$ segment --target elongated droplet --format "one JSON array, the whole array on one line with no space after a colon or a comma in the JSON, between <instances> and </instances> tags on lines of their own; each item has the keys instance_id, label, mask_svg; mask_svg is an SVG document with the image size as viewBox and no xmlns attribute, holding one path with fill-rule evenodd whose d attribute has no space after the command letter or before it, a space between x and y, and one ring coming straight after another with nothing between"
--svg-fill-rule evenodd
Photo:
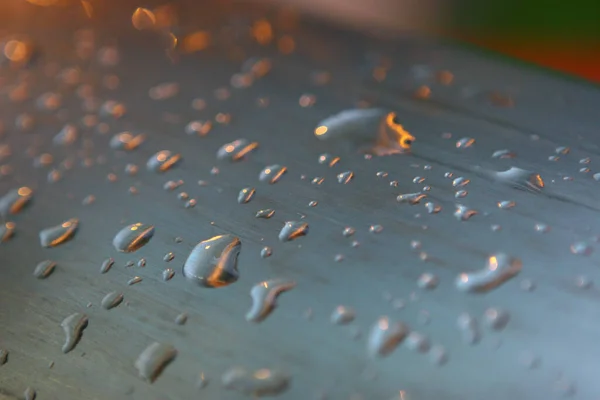
<instances>
[{"instance_id":1,"label":"elongated droplet","mask_svg":"<svg viewBox=\"0 0 600 400\"><path fill-rule=\"evenodd\" d=\"M115 292L111 292L104 296L104 297L101 302L101 305L104 309L109 310L121 304L124 298L123 294L121 293Z\"/></svg>"},{"instance_id":2,"label":"elongated droplet","mask_svg":"<svg viewBox=\"0 0 600 400\"><path fill-rule=\"evenodd\" d=\"M428 213L431 214L435 214L439 213L442 209L442 207L432 202L428 202L426 203L425 204L425 209L426 207Z\"/></svg>"},{"instance_id":3,"label":"elongated droplet","mask_svg":"<svg viewBox=\"0 0 600 400\"><path fill-rule=\"evenodd\" d=\"M281 230L278 237L280 241L284 242L291 241L299 237L304 236L308 233L309 229L308 223L304 222L296 221L288 221Z\"/></svg>"},{"instance_id":4,"label":"elongated droplet","mask_svg":"<svg viewBox=\"0 0 600 400\"><path fill-rule=\"evenodd\" d=\"M177 356L178 352L172 345L154 342L145 349L138 357L134 364L140 377L148 382L152 383L161 375L164 370Z\"/></svg>"},{"instance_id":5,"label":"elongated droplet","mask_svg":"<svg viewBox=\"0 0 600 400\"><path fill-rule=\"evenodd\" d=\"M241 250L241 243L240 239L232 235L227 234L218 236L212 238L201 242L196 245L189 255L183 266L183 274L186 278L195 282L201 286L212 288L216 288L229 285L237 281L239 277L239 273L237 267L238 257Z\"/></svg>"},{"instance_id":6,"label":"elongated droplet","mask_svg":"<svg viewBox=\"0 0 600 400\"><path fill-rule=\"evenodd\" d=\"M343 111L320 122L313 133L319 140L336 141L344 141L357 147L362 151L370 152L376 155L387 155L401 153L409 151L415 138L400 125L396 113L383 109L374 108L370 109L355 109Z\"/></svg>"},{"instance_id":7,"label":"elongated droplet","mask_svg":"<svg viewBox=\"0 0 600 400\"><path fill-rule=\"evenodd\" d=\"M457 204L456 207L456 211L455 209L454 215L458 220L462 221L466 221L478 213L476 210L471 209L468 207L464 205Z\"/></svg>"},{"instance_id":8,"label":"elongated droplet","mask_svg":"<svg viewBox=\"0 0 600 400\"><path fill-rule=\"evenodd\" d=\"M135 135L129 132L122 132L112 137L109 144L112 149L119 150L132 151L139 147L145 140L146 136L142 134Z\"/></svg>"},{"instance_id":9,"label":"elongated droplet","mask_svg":"<svg viewBox=\"0 0 600 400\"><path fill-rule=\"evenodd\" d=\"M136 223L125 227L118 232L113 239L113 245L117 251L128 253L138 250L149 242L152 238L154 234L154 226L140 223Z\"/></svg>"},{"instance_id":10,"label":"elongated droplet","mask_svg":"<svg viewBox=\"0 0 600 400\"><path fill-rule=\"evenodd\" d=\"M258 323L266 319L275 308L277 297L282 293L290 290L296 286L295 282L289 280L277 279L273 279L256 284L251 290L250 295L252 299L252 306L246 315L246 321Z\"/></svg>"},{"instance_id":11,"label":"elongated droplet","mask_svg":"<svg viewBox=\"0 0 600 400\"><path fill-rule=\"evenodd\" d=\"M476 319L467 313L463 313L458 317L457 322L457 326L461 334L462 339L464 343L471 345L478 343L481 337L477 321Z\"/></svg>"},{"instance_id":12,"label":"elongated droplet","mask_svg":"<svg viewBox=\"0 0 600 400\"><path fill-rule=\"evenodd\" d=\"M75 143L78 137L78 132L75 126L71 124L66 124L63 128L53 139L53 144L60 146L67 146Z\"/></svg>"},{"instance_id":13,"label":"elongated droplet","mask_svg":"<svg viewBox=\"0 0 600 400\"><path fill-rule=\"evenodd\" d=\"M475 139L467 137L466 137L459 139L456 143L456 148L468 148L472 146L475 142Z\"/></svg>"},{"instance_id":14,"label":"elongated droplet","mask_svg":"<svg viewBox=\"0 0 600 400\"><path fill-rule=\"evenodd\" d=\"M267 182L271 184L277 183L283 175L287 172L287 168L284 166L282 166L275 164L264 168L259 175L259 181L263 182Z\"/></svg>"},{"instance_id":15,"label":"elongated droplet","mask_svg":"<svg viewBox=\"0 0 600 400\"><path fill-rule=\"evenodd\" d=\"M63 320L61 324L65 335L65 342L62 348L63 353L67 353L74 349L78 343L81 338L83 330L88 326L88 319L87 315L79 313L74 313Z\"/></svg>"},{"instance_id":16,"label":"elongated droplet","mask_svg":"<svg viewBox=\"0 0 600 400\"><path fill-rule=\"evenodd\" d=\"M337 325L344 325L348 324L354 320L356 315L354 310L352 308L344 306L337 306L334 310L330 318L331 323Z\"/></svg>"},{"instance_id":17,"label":"elongated droplet","mask_svg":"<svg viewBox=\"0 0 600 400\"><path fill-rule=\"evenodd\" d=\"M452 185L454 187L463 187L469 184L470 182L470 180L466 178L462 177L458 177L454 179Z\"/></svg>"},{"instance_id":18,"label":"elongated droplet","mask_svg":"<svg viewBox=\"0 0 600 400\"><path fill-rule=\"evenodd\" d=\"M512 208L517 204L513 201L505 200L507 201L501 201L497 203L498 208L503 209L508 209Z\"/></svg>"},{"instance_id":19,"label":"elongated droplet","mask_svg":"<svg viewBox=\"0 0 600 400\"><path fill-rule=\"evenodd\" d=\"M484 313L484 322L487 327L492 330L499 331L504 329L507 325L510 319L510 314L506 311L502 309L496 308L488 308Z\"/></svg>"},{"instance_id":20,"label":"elongated droplet","mask_svg":"<svg viewBox=\"0 0 600 400\"><path fill-rule=\"evenodd\" d=\"M71 240L74 236L78 228L79 224L78 219L73 218L64 222L60 225L44 229L40 231L39 235L41 246L46 248L55 247Z\"/></svg>"},{"instance_id":21,"label":"elongated droplet","mask_svg":"<svg viewBox=\"0 0 600 400\"><path fill-rule=\"evenodd\" d=\"M51 275L53 272L57 264L56 262L50 260L47 260L40 262L36 267L33 274L36 278L40 279L44 279Z\"/></svg>"},{"instance_id":22,"label":"elongated droplet","mask_svg":"<svg viewBox=\"0 0 600 400\"><path fill-rule=\"evenodd\" d=\"M487 292L499 286L519 273L522 268L522 263L520 259L512 257L503 253L498 253L488 258L486 267L478 271L467 273L463 273L459 275L456 281L456 286L458 290L465 292Z\"/></svg>"},{"instance_id":23,"label":"elongated droplet","mask_svg":"<svg viewBox=\"0 0 600 400\"><path fill-rule=\"evenodd\" d=\"M388 317L381 317L373 326L370 331L367 342L367 354L371 357L385 357L391 354L399 344L403 341L410 331L407 325L401 322L391 322Z\"/></svg>"},{"instance_id":24,"label":"elongated droplet","mask_svg":"<svg viewBox=\"0 0 600 400\"><path fill-rule=\"evenodd\" d=\"M507 149L501 149L503 150L499 150L495 151L492 155L492 158L504 159L515 158L516 156L517 155L513 152Z\"/></svg>"},{"instance_id":25,"label":"elongated droplet","mask_svg":"<svg viewBox=\"0 0 600 400\"><path fill-rule=\"evenodd\" d=\"M421 200L427 197L427 195L422 193L411 193L409 194L404 194L398 195L396 199L398 201L397 202L410 204L412 205L420 203Z\"/></svg>"},{"instance_id":26,"label":"elongated droplet","mask_svg":"<svg viewBox=\"0 0 600 400\"><path fill-rule=\"evenodd\" d=\"M162 150L151 156L147 162L147 169L152 172L163 172L168 170L174 166L179 163L182 158L180 154L172 152L168 150Z\"/></svg>"},{"instance_id":27,"label":"elongated droplet","mask_svg":"<svg viewBox=\"0 0 600 400\"><path fill-rule=\"evenodd\" d=\"M271 256L272 254L272 250L270 247L266 246L261 249L261 250L260 254L262 258L267 258Z\"/></svg>"},{"instance_id":28,"label":"elongated droplet","mask_svg":"<svg viewBox=\"0 0 600 400\"><path fill-rule=\"evenodd\" d=\"M238 197L238 203L243 204L245 204L249 202L253 197L255 193L255 189L253 188L244 188L239 192Z\"/></svg>"},{"instance_id":29,"label":"elongated droplet","mask_svg":"<svg viewBox=\"0 0 600 400\"><path fill-rule=\"evenodd\" d=\"M593 252L593 248L592 247L589 243L583 242L575 242L577 243L573 243L570 247L571 254L588 256Z\"/></svg>"},{"instance_id":30,"label":"elongated droplet","mask_svg":"<svg viewBox=\"0 0 600 400\"><path fill-rule=\"evenodd\" d=\"M178 315L177 315L175 319L175 323L178 325L185 325L188 319L188 314L186 313L182 313Z\"/></svg>"},{"instance_id":31,"label":"elongated droplet","mask_svg":"<svg viewBox=\"0 0 600 400\"><path fill-rule=\"evenodd\" d=\"M284 392L289 388L291 380L291 376L279 370L267 369L262 369L252 372L240 367L233 367L228 370L222 375L221 380L223 387L227 389L236 391L243 394L256 397L276 396Z\"/></svg>"},{"instance_id":32,"label":"elongated droplet","mask_svg":"<svg viewBox=\"0 0 600 400\"><path fill-rule=\"evenodd\" d=\"M114 264L114 259L112 258L106 258L102 263L100 268L100 272L103 274L108 272Z\"/></svg>"},{"instance_id":33,"label":"elongated droplet","mask_svg":"<svg viewBox=\"0 0 600 400\"><path fill-rule=\"evenodd\" d=\"M347 171L337 175L338 182L342 184L347 184L353 179L354 175L355 174L351 171Z\"/></svg>"},{"instance_id":34,"label":"elongated droplet","mask_svg":"<svg viewBox=\"0 0 600 400\"><path fill-rule=\"evenodd\" d=\"M476 167L474 171L481 175L514 188L531 192L536 193L540 192L545 186L544 182L541 176L537 173L519 168L515 167L512 167L505 171L491 171Z\"/></svg>"},{"instance_id":35,"label":"elongated droplet","mask_svg":"<svg viewBox=\"0 0 600 400\"><path fill-rule=\"evenodd\" d=\"M255 216L257 218L269 219L270 218L274 215L275 211L276 210L270 209L264 209L258 211Z\"/></svg>"},{"instance_id":36,"label":"elongated droplet","mask_svg":"<svg viewBox=\"0 0 600 400\"><path fill-rule=\"evenodd\" d=\"M137 284L143 281L143 278L142 278L138 276L134 276L134 277L130 279L127 281L127 285L130 286Z\"/></svg>"},{"instance_id":37,"label":"elongated droplet","mask_svg":"<svg viewBox=\"0 0 600 400\"><path fill-rule=\"evenodd\" d=\"M0 225L0 243L4 243L8 241L15 236L16 224L12 222L7 222L5 223Z\"/></svg>"},{"instance_id":38,"label":"elongated droplet","mask_svg":"<svg viewBox=\"0 0 600 400\"><path fill-rule=\"evenodd\" d=\"M9 353L8 350L1 348L0 349L0 367L8 362Z\"/></svg>"},{"instance_id":39,"label":"elongated droplet","mask_svg":"<svg viewBox=\"0 0 600 400\"><path fill-rule=\"evenodd\" d=\"M422 289L432 290L432 289L436 288L439 283L439 278L436 276L430 273L423 273L419 278L417 282L418 287Z\"/></svg>"},{"instance_id":40,"label":"elongated droplet","mask_svg":"<svg viewBox=\"0 0 600 400\"><path fill-rule=\"evenodd\" d=\"M31 201L33 197L33 192L30 188L26 187L21 187L21 188L10 190L7 194L0 198L0 216L5 218L9 215L13 215L18 213L24 209Z\"/></svg>"},{"instance_id":41,"label":"elongated droplet","mask_svg":"<svg viewBox=\"0 0 600 400\"><path fill-rule=\"evenodd\" d=\"M245 139L239 139L232 142L228 143L224 145L218 150L217 155L217 159L221 160L238 161L242 159L252 152L258 148L258 142L250 142Z\"/></svg>"},{"instance_id":42,"label":"elongated droplet","mask_svg":"<svg viewBox=\"0 0 600 400\"><path fill-rule=\"evenodd\" d=\"M162 277L164 281L168 281L172 279L175 274L175 271L171 268L166 268L162 273Z\"/></svg>"}]
</instances>

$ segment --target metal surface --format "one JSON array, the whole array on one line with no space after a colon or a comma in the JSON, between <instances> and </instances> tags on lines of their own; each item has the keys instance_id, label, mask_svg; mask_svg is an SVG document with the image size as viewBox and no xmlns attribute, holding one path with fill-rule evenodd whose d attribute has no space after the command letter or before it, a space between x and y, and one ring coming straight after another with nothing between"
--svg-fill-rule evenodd
<instances>
[{"instance_id":1,"label":"metal surface","mask_svg":"<svg viewBox=\"0 0 600 400\"><path fill-rule=\"evenodd\" d=\"M597 376L600 297L597 288L583 288L577 277L598 278L598 254L574 255L569 246L584 240L596 248L600 192L593 176L598 159L598 89L483 58L450 45L417 38L380 41L305 23L290 31L297 45L293 54L283 55L273 46L258 46L248 37L246 25L256 14L214 19L199 10L186 16L200 26L224 26L211 49L171 60L158 37L131 29L130 8L103 10L100 5L91 22L75 12L66 15L52 9L36 9L6 25L8 33L27 32L44 52L41 61L28 70L29 78L5 65L3 72L2 118L6 132L1 140L13 153L1 161L13 170L0 181L0 195L25 184L36 191L31 206L9 219L17 224L16 237L0 245L0 347L10 352L8 363L0 367L0 399L20 398L27 387L37 389L38 399L236 399L245 397L220 386L220 375L230 367L279 368L293 375L292 386L280 399L318 398L321 392L333 399L551 399L566 395L589 400L600 392ZM344 146L333 147L314 138L313 131L318 122L367 98L374 105L396 110L404 128L416 137L412 155L367 158ZM180 268L196 243L225 232L240 237L239 280L229 286L208 290L184 279ZM110 129L103 135L96 126L82 130L82 138L71 148L52 145L52 137L68 122L80 124L85 113L76 92L42 67L50 62L82 68L82 81L96 86L98 100L120 100L128 110L122 118L101 117ZM450 360L441 367L403 345L384 360L367 358L366 335L377 319L385 315L405 323L447 349ZM488 294L462 293L454 287L458 273L484 268L487 255L501 251L522 259L522 273ZM297 286L279 297L277 309L260 324L248 323L244 317L251 307L250 291L257 282L277 278L294 280ZM501 171L513 165L541 173L549 195L523 192L495 183L468 172L476 165ZM88 24L96 30L96 51L104 44L118 43L120 64L104 68L95 60L79 61L73 53L73 31ZM152 385L138 378L134 363L139 354L154 341L173 345L180 354ZM155 226L154 238L134 254L117 253L111 242L122 227L138 222ZM230 88L230 80L246 58L258 55L272 58L272 71L247 89ZM78 217L80 226L73 240L55 248L41 248L38 231ZM64 355L61 321L75 312L86 313L90 323L75 349ZM240 137L260 142L259 149L240 162L217 161L218 148ZM483 339L475 346L463 343L456 319L465 311L478 318ZM125 130L147 134L147 140L133 152L114 151L108 144L112 135ZM163 149L182 154L183 162L161 174L146 170L147 158ZM424 206L397 203L396 195L416 192L430 185L429 198L444 207L439 214L428 214ZM231 113L230 125L217 124L204 138L184 133L188 121L214 119L217 113ZM508 310L511 319L504 330L497 333L483 327L483 312L491 306ZM48 90L63 92L65 113L38 111L34 99ZM307 236L281 243L277 237L285 221L302 219L310 225ZM51 153L63 179L48 183L49 168L36 168L28 150ZM147 90L163 81L180 83L180 94L168 100L150 101ZM17 104L7 96L18 75L31 81L31 99ZM355 308L357 319L348 326L331 325L330 315L339 304ZM272 186L257 179L263 167L274 164L286 165L288 172ZM13 128L17 114L30 111L38 123L30 134ZM372 78L374 53L390 59L385 79L379 82ZM470 179L466 198L457 199L447 172ZM58 264L46 280L33 277L34 267L47 258ZM435 274L441 283L432 291L417 288L417 279L424 272ZM456 202L474 208L480 213L465 222L452 216ZM501 107L487 101L490 90L513 97L514 107ZM107 311L101 300L113 290L124 294L124 303ZM331 83L316 87L310 78L315 71L330 71ZM238 192L245 187L256 187L255 197L247 204L238 204ZM121 84L114 91L102 86L106 74L117 74ZM434 79L438 70L450 70L455 78L449 86ZM342 158L331 168L317 161L325 151ZM516 152L515 159L492 159L492 152L505 148ZM307 92L317 97L313 107L299 107L298 98ZM339 184L335 175L350 169L355 175L350 184ZM430 86L430 98L418 100L411 95L422 85ZM227 86L232 94L226 101L216 100L214 90ZM472 148L457 148L455 142L464 136L476 139ZM182 179L185 183L175 191L163 190L165 181ZM194 111L190 102L199 96L207 101L206 110ZM276 210L271 219L255 219L256 211L267 208ZM187 209L177 193L184 191L198 204ZM116 260L111 270L101 275L100 266L108 256ZM169 266L176 270L175 278L165 283L161 272ZM550 162L558 146L568 146L571 151ZM210 380L206 389L196 388L200 372ZM140 171L132 177L125 172L126 164L136 164ZM512 209L499 209L497 201L515 201ZM357 229L352 238L341 235L347 225ZM552 227L546 234L536 231L537 222ZM259 256L264 245L272 247L272 257ZM187 324L175 324L177 315L188 313ZM532 280L536 290L523 290L523 280ZM144 257L147 266L124 267ZM380 234L368 232L373 224L383 225ZM88 194L96 197L94 204L81 204ZM128 287L126 283L136 275L144 280ZM74 162L69 170L59 166L64 159ZM183 21L180 30L191 30L195 24ZM162 260L168 251L176 255L170 263ZM91 166L83 166L84 157L94 160ZM269 99L262 108L257 99ZM416 175L426 179L413 184ZM310 183L319 176L323 184Z\"/></svg>"}]
</instances>

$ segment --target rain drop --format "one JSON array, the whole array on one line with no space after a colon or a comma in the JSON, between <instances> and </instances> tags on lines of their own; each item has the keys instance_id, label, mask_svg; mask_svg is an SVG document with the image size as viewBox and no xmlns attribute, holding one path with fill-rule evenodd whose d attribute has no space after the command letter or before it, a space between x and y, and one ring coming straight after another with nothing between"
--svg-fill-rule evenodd
<instances>
[{"instance_id":1,"label":"rain drop","mask_svg":"<svg viewBox=\"0 0 600 400\"><path fill-rule=\"evenodd\" d=\"M172 167L176 165L181 159L181 155L177 153L173 153L168 150L162 150L151 156L147 162L147 169L152 172L163 172L168 170Z\"/></svg>"},{"instance_id":2,"label":"rain drop","mask_svg":"<svg viewBox=\"0 0 600 400\"><path fill-rule=\"evenodd\" d=\"M465 292L487 292L499 286L519 273L522 267L522 262L518 259L507 255L503 253L498 253L488 258L486 267L480 270L473 272L460 274L456 281L456 286L458 290Z\"/></svg>"},{"instance_id":3,"label":"rain drop","mask_svg":"<svg viewBox=\"0 0 600 400\"><path fill-rule=\"evenodd\" d=\"M195 282L202 287L215 288L226 286L233 283L239 279L239 273L237 267L238 257L241 250L241 243L240 238L227 234L214 237L199 243L193 248L183 266L183 274L187 279Z\"/></svg>"},{"instance_id":4,"label":"rain drop","mask_svg":"<svg viewBox=\"0 0 600 400\"><path fill-rule=\"evenodd\" d=\"M117 251L128 253L137 251L151 240L154 234L154 226L140 223L135 223L125 227L118 232L113 239L113 245Z\"/></svg>"},{"instance_id":5,"label":"rain drop","mask_svg":"<svg viewBox=\"0 0 600 400\"><path fill-rule=\"evenodd\" d=\"M72 218L59 225L47 228L40 231L39 235L41 246L47 248L55 247L69 241L74 237L79 225L78 219Z\"/></svg>"},{"instance_id":6,"label":"rain drop","mask_svg":"<svg viewBox=\"0 0 600 400\"><path fill-rule=\"evenodd\" d=\"M259 175L259 181L263 182L267 182L271 184L277 183L280 179L287 171L286 167L275 164L264 168Z\"/></svg>"},{"instance_id":7,"label":"rain drop","mask_svg":"<svg viewBox=\"0 0 600 400\"><path fill-rule=\"evenodd\" d=\"M245 204L251 201L255 194L255 189L250 187L242 189L239 193L237 200L239 204Z\"/></svg>"},{"instance_id":8,"label":"rain drop","mask_svg":"<svg viewBox=\"0 0 600 400\"><path fill-rule=\"evenodd\" d=\"M148 382L152 383L161 375L164 370L176 357L178 353L176 349L172 345L155 342L150 345L139 355L134 364L140 377Z\"/></svg>"},{"instance_id":9,"label":"rain drop","mask_svg":"<svg viewBox=\"0 0 600 400\"><path fill-rule=\"evenodd\" d=\"M367 344L367 354L371 357L385 357L391 354L395 349L405 338L409 332L408 326L401 322L391 322L388 317L381 317L372 327L369 333Z\"/></svg>"},{"instance_id":10,"label":"rain drop","mask_svg":"<svg viewBox=\"0 0 600 400\"><path fill-rule=\"evenodd\" d=\"M252 304L251 309L246 313L246 321L257 323L261 322L268 317L277 305L276 302L279 295L294 288L297 284L293 281L280 279L273 279L256 284L251 290L250 295L252 299Z\"/></svg>"}]
</instances>

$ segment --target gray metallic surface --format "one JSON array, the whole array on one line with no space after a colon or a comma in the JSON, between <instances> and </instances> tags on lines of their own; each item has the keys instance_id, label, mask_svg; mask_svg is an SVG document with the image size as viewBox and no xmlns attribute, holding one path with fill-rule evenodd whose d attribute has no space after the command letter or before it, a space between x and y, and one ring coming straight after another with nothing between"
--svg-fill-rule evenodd
<instances>
[{"instance_id":1,"label":"gray metallic surface","mask_svg":"<svg viewBox=\"0 0 600 400\"><path fill-rule=\"evenodd\" d=\"M15 238L0 245L0 348L10 351L8 362L0 367L0 399L20 398L27 387L35 388L39 399L240 399L246 396L221 388L220 375L237 364L248 369L277 368L293 376L291 386L281 399L311 399L325 393L332 399L530 400L559 398L567 392L577 399L594 399L600 392L598 379L600 294L594 286L584 289L578 277L598 279L599 254L575 255L569 246L584 241L597 247L600 184L592 178L599 156L599 89L488 59L451 46L417 38L377 41L308 24L295 29L296 51L289 56L251 42L245 32L254 15L213 17L202 6L183 13L179 28L182 33L197 27L224 26L214 47L174 62L165 56L164 45L156 36L132 30L130 3L120 9L97 6L95 17L87 22L80 12L30 8L4 24L8 33L27 32L43 51L41 61L30 69L31 99L17 105L7 95L19 72L3 67L1 113L6 132L0 141L13 152L1 161L14 171L0 180L0 195L25 184L35 191L31 206L9 219L16 224ZM404 127L416 137L413 154L367 159L350 148L318 141L312 133L318 121L353 106L362 98L397 112ZM84 82L95 85L99 100L121 100L128 110L121 119L101 118L109 125L108 134L85 128L73 148L53 145L53 138L67 122L80 125L84 112L74 90L44 75L43 64L56 61L61 68L80 65ZM221 233L240 237L239 280L224 288L206 289L185 280L180 270L195 244ZM367 333L380 316L403 322L448 351L448 363L437 367L426 355L402 345L386 359L367 358ZM484 295L459 292L454 283L458 273L484 268L487 255L502 251L523 261L520 275ZM97 31L97 51L103 44L118 43L121 62L112 68L77 59L73 53L73 32L90 24ZM244 319L251 306L250 291L256 283L270 279L294 280L297 286L279 297L275 311L259 324ZM540 173L547 185L543 194L535 194L500 185L471 172L474 165L501 171L513 165ZM153 384L140 380L133 362L154 341L174 345L179 355ZM228 85L246 58L258 55L272 58L272 71L247 89L232 89L228 100L215 100L214 91ZM153 239L134 254L117 253L111 240L122 227L138 222L156 226ZM53 249L40 247L39 231L77 217L80 224L74 239ZM76 348L64 355L62 321L73 313L86 313L90 322ZM242 162L217 161L219 147L241 137L261 145ZM56 169L67 158L74 162L58 182L48 183L49 168L36 168L26 150L33 146L36 154L51 152ZM125 130L147 134L147 140L133 152L119 152L108 146L112 135ZM145 162L160 149L180 153L184 161L162 174L146 170ZM217 113L231 113L230 125L215 124L206 137L186 135L188 121L214 119ZM63 92L65 115L37 110L34 99L48 90ZM428 214L424 204L397 203L398 194L419 192L425 184L431 186L427 199L443 206L439 214ZM465 311L478 319L482 339L475 345L466 344L456 321ZM311 227L307 236L281 243L277 235L286 221L303 219ZM499 332L484 326L484 311L492 306L510 312L510 322ZM180 94L168 100L150 101L147 90L163 81L180 83ZM383 83L371 79L373 53L389 57L392 64ZM345 327L330 323L331 314L339 304L354 308L357 319ZM262 168L273 163L289 168L275 185L257 180ZM447 171L470 179L465 199L456 199ZM31 134L13 128L16 116L30 111L38 123ZM36 265L47 258L58 263L52 275L42 281L32 276ZM497 107L486 100L489 91L511 94L515 103L513 108ZM455 80L446 87L416 68L452 71ZM101 307L102 298L114 291L124 294L124 302L110 311ZM465 222L452 216L457 202L480 212ZM423 272L440 278L434 290L419 289L417 282ZM333 74L330 84L313 86L310 73L326 70ZM120 87L110 91L101 84L104 74L118 74ZM342 158L332 169L316 161L326 151ZM238 192L245 187L256 187L254 199L238 205ZM430 100L415 100L411 94L424 83L431 88ZM307 92L317 96L315 106L300 108L298 98ZM492 159L492 153L505 148L516 152L516 159ZM464 136L476 139L472 147L458 150L454 143ZM336 174L350 170L355 178L346 185L337 183ZM198 96L208 101L205 111L195 111L189 104ZM106 162L83 167L83 157L106 157ZM184 191L198 203L188 209L177 194ZM174 192L162 189L166 180L185 181ZM558 146L570 146L570 153L549 161ZM271 219L254 218L258 209L275 209ZM98 270L108 256L116 263L105 275ZM127 163L140 167L135 177L124 173ZM234 41L245 56L230 60ZM176 276L165 283L162 272L170 266ZM197 386L201 372L210 382L200 392ZM497 201L515 201L512 209L499 209ZM341 235L347 225L357 229L352 238ZM535 231L538 222L552 227L546 234ZM374 223L384 226L381 234L368 233ZM180 326L174 320L185 311L189 319ZM273 248L271 257L261 258L264 245ZM257 98L269 98L268 107L257 107ZM124 265L146 258L146 267ZM81 204L88 194L96 197L94 204ZM144 280L128 287L126 283L136 275ZM162 260L168 251L176 255L170 263ZM539 365L530 370L531 359L539 357ZM317 176L325 179L319 186L310 182ZM528 279L536 290L522 290ZM415 176L426 178L421 184L412 183Z\"/></svg>"}]
</instances>

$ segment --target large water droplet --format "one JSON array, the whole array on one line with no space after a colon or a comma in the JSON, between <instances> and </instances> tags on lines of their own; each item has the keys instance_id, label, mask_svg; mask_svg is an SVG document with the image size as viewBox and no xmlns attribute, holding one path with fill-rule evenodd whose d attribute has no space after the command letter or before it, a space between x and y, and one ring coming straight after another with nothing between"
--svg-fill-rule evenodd
<instances>
[{"instance_id":1,"label":"large water droplet","mask_svg":"<svg viewBox=\"0 0 600 400\"><path fill-rule=\"evenodd\" d=\"M9 215L13 215L18 213L30 203L33 197L33 192L30 188L26 187L22 187L18 189L12 189L5 195L0 199L0 216L5 218Z\"/></svg>"},{"instance_id":2,"label":"large water droplet","mask_svg":"<svg viewBox=\"0 0 600 400\"><path fill-rule=\"evenodd\" d=\"M65 342L62 348L63 353L67 353L74 349L77 344L81 338L83 330L88 326L88 319L87 315L79 313L74 313L63 320L61 324L65 335Z\"/></svg>"},{"instance_id":3,"label":"large water droplet","mask_svg":"<svg viewBox=\"0 0 600 400\"><path fill-rule=\"evenodd\" d=\"M46 248L53 247L60 245L71 240L74 236L77 231L79 223L78 219L73 218L66 221L59 225L47 228L40 231L39 235L41 246Z\"/></svg>"},{"instance_id":4,"label":"large water droplet","mask_svg":"<svg viewBox=\"0 0 600 400\"><path fill-rule=\"evenodd\" d=\"M267 182L271 184L277 183L283 175L287 172L287 168L285 166L281 166L276 164L265 167L260 173L259 176L259 181L263 182Z\"/></svg>"},{"instance_id":5,"label":"large water droplet","mask_svg":"<svg viewBox=\"0 0 600 400\"><path fill-rule=\"evenodd\" d=\"M281 230L278 237L280 241L284 242L291 241L307 234L309 230L309 226L308 223L299 221L288 221Z\"/></svg>"},{"instance_id":6,"label":"large water droplet","mask_svg":"<svg viewBox=\"0 0 600 400\"><path fill-rule=\"evenodd\" d=\"M150 345L139 355L134 364L140 377L148 382L152 383L161 375L164 370L176 357L178 353L176 349L172 345L155 342Z\"/></svg>"},{"instance_id":7,"label":"large water droplet","mask_svg":"<svg viewBox=\"0 0 600 400\"><path fill-rule=\"evenodd\" d=\"M172 152L168 150L162 150L151 156L147 162L147 169L152 172L163 172L168 170L172 167L176 165L182 158L180 154Z\"/></svg>"},{"instance_id":8,"label":"large water droplet","mask_svg":"<svg viewBox=\"0 0 600 400\"><path fill-rule=\"evenodd\" d=\"M456 281L456 286L458 290L466 292L486 292L497 287L518 274L522 268L522 262L517 258L512 257L503 253L498 253L488 258L486 267L478 271L467 273L463 273L459 275Z\"/></svg>"},{"instance_id":9,"label":"large water droplet","mask_svg":"<svg viewBox=\"0 0 600 400\"><path fill-rule=\"evenodd\" d=\"M253 151L258 148L258 142L250 142L245 139L239 139L232 142L227 143L220 148L217 153L217 159L222 160L238 161L242 159Z\"/></svg>"},{"instance_id":10,"label":"large water droplet","mask_svg":"<svg viewBox=\"0 0 600 400\"><path fill-rule=\"evenodd\" d=\"M259 323L268 317L275 308L276 306L277 297L282 293L290 290L296 286L295 282L289 280L277 279L273 279L256 284L251 290L250 295L252 300L252 304L251 308L246 315L246 321Z\"/></svg>"},{"instance_id":11,"label":"large water droplet","mask_svg":"<svg viewBox=\"0 0 600 400\"><path fill-rule=\"evenodd\" d=\"M227 389L239 392L248 396L252 396L256 398L270 396L276 396L286 391L290 385L291 380L291 376L279 370L266 369L262 369L252 372L240 367L229 368L222 376L221 379L223 387Z\"/></svg>"},{"instance_id":12,"label":"large water droplet","mask_svg":"<svg viewBox=\"0 0 600 400\"><path fill-rule=\"evenodd\" d=\"M187 279L191 280L204 287L215 288L226 286L235 282L239 277L237 266L238 257L241 250L241 240L233 235L225 234L198 243L191 252L184 264L183 269L183 274Z\"/></svg>"},{"instance_id":13,"label":"large water droplet","mask_svg":"<svg viewBox=\"0 0 600 400\"><path fill-rule=\"evenodd\" d=\"M372 327L369 334L367 342L367 354L371 357L385 357L391 354L395 349L405 338L410 331L407 325L401 322L393 322L387 317L381 317Z\"/></svg>"},{"instance_id":14,"label":"large water droplet","mask_svg":"<svg viewBox=\"0 0 600 400\"><path fill-rule=\"evenodd\" d=\"M154 226L141 223L136 223L125 227L118 232L113 239L113 245L117 251L129 253L136 251L148 243L152 238L154 234Z\"/></svg>"}]
</instances>

